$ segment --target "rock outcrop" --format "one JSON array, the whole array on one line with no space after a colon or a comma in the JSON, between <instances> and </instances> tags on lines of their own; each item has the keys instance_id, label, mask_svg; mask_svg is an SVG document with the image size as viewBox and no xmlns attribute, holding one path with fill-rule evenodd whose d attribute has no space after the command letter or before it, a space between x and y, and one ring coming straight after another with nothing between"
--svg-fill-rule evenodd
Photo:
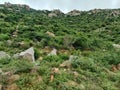
<instances>
[{"instance_id":1,"label":"rock outcrop","mask_svg":"<svg viewBox=\"0 0 120 90\"><path fill-rule=\"evenodd\" d=\"M81 14L82 13L78 10L74 10L69 12L66 14L72 16L77 16Z\"/></svg>"},{"instance_id":2,"label":"rock outcrop","mask_svg":"<svg viewBox=\"0 0 120 90\"><path fill-rule=\"evenodd\" d=\"M50 11L52 12L48 14L48 17L56 17L62 15L64 15L63 12L62 12L58 9L54 9L56 10Z\"/></svg>"}]
</instances>

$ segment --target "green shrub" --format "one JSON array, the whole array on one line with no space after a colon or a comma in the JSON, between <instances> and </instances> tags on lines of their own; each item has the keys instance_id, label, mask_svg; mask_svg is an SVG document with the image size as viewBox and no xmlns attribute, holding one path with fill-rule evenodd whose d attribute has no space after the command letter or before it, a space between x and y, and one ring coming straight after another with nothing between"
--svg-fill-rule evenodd
<instances>
[{"instance_id":1,"label":"green shrub","mask_svg":"<svg viewBox=\"0 0 120 90\"><path fill-rule=\"evenodd\" d=\"M77 49L81 49L82 50L91 48L90 47L90 41L87 36L83 35L82 35L78 37L75 37L75 38L72 45Z\"/></svg>"},{"instance_id":2,"label":"green shrub","mask_svg":"<svg viewBox=\"0 0 120 90\"><path fill-rule=\"evenodd\" d=\"M97 67L95 64L93 59L81 57L82 58L78 58L74 60L73 59L72 66L74 68L86 70L90 70L92 72L98 71L97 70L96 71Z\"/></svg>"},{"instance_id":3,"label":"green shrub","mask_svg":"<svg viewBox=\"0 0 120 90\"><path fill-rule=\"evenodd\" d=\"M35 48L34 51L35 51L34 56L35 54L35 59L38 59L40 56L41 55L40 50Z\"/></svg>"},{"instance_id":4,"label":"green shrub","mask_svg":"<svg viewBox=\"0 0 120 90\"><path fill-rule=\"evenodd\" d=\"M12 61L9 65L10 69L14 70L16 74L17 73L26 73L31 71L33 67L33 63L28 61L29 60L12 60Z\"/></svg>"},{"instance_id":5,"label":"green shrub","mask_svg":"<svg viewBox=\"0 0 120 90\"><path fill-rule=\"evenodd\" d=\"M51 56L46 56L42 59L45 60L48 62L62 62L64 60L60 59L62 58L56 55L49 55Z\"/></svg>"},{"instance_id":6,"label":"green shrub","mask_svg":"<svg viewBox=\"0 0 120 90\"><path fill-rule=\"evenodd\" d=\"M9 39L9 35L5 34L0 34L0 40L8 40Z\"/></svg>"}]
</instances>

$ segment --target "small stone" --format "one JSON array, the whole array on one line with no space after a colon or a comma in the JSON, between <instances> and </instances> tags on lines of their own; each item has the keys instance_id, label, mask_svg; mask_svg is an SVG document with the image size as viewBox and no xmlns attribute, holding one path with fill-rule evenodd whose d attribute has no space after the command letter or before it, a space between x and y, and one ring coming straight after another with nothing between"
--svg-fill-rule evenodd
<instances>
[{"instance_id":1,"label":"small stone","mask_svg":"<svg viewBox=\"0 0 120 90\"><path fill-rule=\"evenodd\" d=\"M51 73L61 74L60 73L60 72L59 68L53 68Z\"/></svg>"},{"instance_id":2,"label":"small stone","mask_svg":"<svg viewBox=\"0 0 120 90\"><path fill-rule=\"evenodd\" d=\"M45 33L52 37L55 37L55 34L51 32L48 31Z\"/></svg>"},{"instance_id":3,"label":"small stone","mask_svg":"<svg viewBox=\"0 0 120 90\"><path fill-rule=\"evenodd\" d=\"M52 73L50 76L50 82L53 82L54 78L54 75Z\"/></svg>"},{"instance_id":4,"label":"small stone","mask_svg":"<svg viewBox=\"0 0 120 90\"><path fill-rule=\"evenodd\" d=\"M57 55L57 50L54 48L48 55L48 56Z\"/></svg>"}]
</instances>

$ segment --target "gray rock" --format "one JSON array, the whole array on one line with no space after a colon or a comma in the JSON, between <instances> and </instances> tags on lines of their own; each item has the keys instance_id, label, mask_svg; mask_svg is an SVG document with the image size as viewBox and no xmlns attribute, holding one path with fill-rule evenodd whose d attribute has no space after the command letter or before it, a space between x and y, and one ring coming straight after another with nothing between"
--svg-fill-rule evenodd
<instances>
[{"instance_id":1,"label":"gray rock","mask_svg":"<svg viewBox=\"0 0 120 90\"><path fill-rule=\"evenodd\" d=\"M0 59L8 58L9 60L10 56L11 55L9 55L5 52L4 51L0 51Z\"/></svg>"},{"instance_id":2,"label":"gray rock","mask_svg":"<svg viewBox=\"0 0 120 90\"><path fill-rule=\"evenodd\" d=\"M34 48L32 47L20 53L15 54L14 56L13 54L13 58L17 58L15 59L20 58L27 59L27 60L35 62L34 52Z\"/></svg>"},{"instance_id":3,"label":"gray rock","mask_svg":"<svg viewBox=\"0 0 120 90\"><path fill-rule=\"evenodd\" d=\"M57 55L57 50L54 48L48 55L48 56Z\"/></svg>"}]
</instances>

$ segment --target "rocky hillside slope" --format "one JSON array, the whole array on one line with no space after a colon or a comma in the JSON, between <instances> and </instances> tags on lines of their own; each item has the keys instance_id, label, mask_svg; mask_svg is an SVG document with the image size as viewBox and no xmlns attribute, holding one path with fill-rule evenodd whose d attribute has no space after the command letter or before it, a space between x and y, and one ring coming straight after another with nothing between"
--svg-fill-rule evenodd
<instances>
[{"instance_id":1,"label":"rocky hillside slope","mask_svg":"<svg viewBox=\"0 0 120 90\"><path fill-rule=\"evenodd\" d=\"M35 10L26 5L6 3L0 5L0 90L120 90L120 30L120 9L96 9L88 11L84 11L74 10L69 12L65 14L59 10L47 11L49 10Z\"/></svg>"}]
</instances>

